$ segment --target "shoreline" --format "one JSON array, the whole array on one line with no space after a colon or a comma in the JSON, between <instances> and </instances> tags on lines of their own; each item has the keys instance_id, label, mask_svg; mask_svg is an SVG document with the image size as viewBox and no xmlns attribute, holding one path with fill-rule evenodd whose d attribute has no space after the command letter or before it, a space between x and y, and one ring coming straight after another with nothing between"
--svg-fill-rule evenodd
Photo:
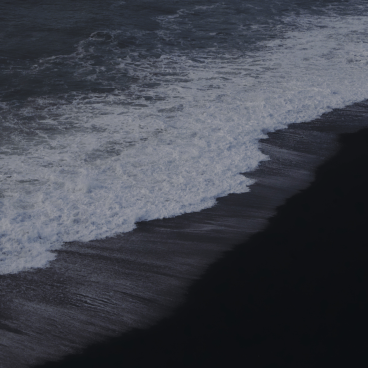
<instances>
[{"instance_id":1,"label":"shoreline","mask_svg":"<svg viewBox=\"0 0 368 368\"><path fill-rule=\"evenodd\" d=\"M265 229L253 235L251 229L265 227L261 221L249 225L246 233L249 239L233 248L223 251L220 259L210 265L201 277L190 286L184 301L174 312L148 329L136 329L104 343L93 344L80 355L73 355L57 363L47 363L41 367L111 367L115 366L136 367L223 367L230 364L254 367L312 367L340 363L366 367L367 359L364 354L368 343L362 338L368 326L366 314L368 305L368 273L364 268L368 260L368 241L363 230L368 216L368 174L364 168L368 166L368 129L356 131L359 126L368 126L367 104L363 103L329 113L311 123L294 124L287 129L269 134L270 139L261 142L263 152L276 155L278 159L264 162L253 174L258 183L251 187L252 200L247 199L247 210L254 215L263 210L261 220L268 210L271 216ZM220 206L225 213L228 207L244 206L235 194L218 200L219 204L213 208L199 212L210 212ZM138 229L149 231L150 227L177 220L168 219L139 224ZM257 196L267 191L270 202L261 209L257 208ZM313 146L318 147L318 155L312 155ZM292 191L293 196L284 202L283 198ZM340 148L336 138L341 133ZM332 126L333 122L338 116L338 123ZM318 165L315 173L310 169ZM278 213L272 214L276 205ZM290 183L290 175L296 179Z\"/></svg>"},{"instance_id":2,"label":"shoreline","mask_svg":"<svg viewBox=\"0 0 368 368\"><path fill-rule=\"evenodd\" d=\"M5 368L20 368L33 366L58 367L81 365L110 367L125 348L127 358L130 350L139 355L140 347L144 341L146 354L155 355L152 349L164 352L157 344L169 329L180 325L177 315L196 309L207 288L220 273L221 267L226 267L227 259L239 254L239 249L248 250L251 239L261 234L278 207L284 204L286 199L307 188L313 182L316 168L338 151L338 134L356 131L363 127L368 127L368 102L363 102L325 114L312 122L291 125L287 128L268 134L269 138L260 142L260 149L270 156L271 160L261 162L258 169L245 175L256 180L247 193L230 195L219 199L213 208L172 218L139 223L136 230L113 238L85 243L67 243L58 253L57 259L51 263L49 267L0 277L2 284L1 292L0 325L2 334L0 358ZM159 365L180 366L179 362L169 363L170 351L165 352ZM132 355L124 365L142 367L148 362L140 364ZM173 332L173 337L168 339L168 344L180 337ZM178 357L187 354L173 347ZM210 323L207 330L212 332L212 326L217 323ZM187 319L187 325L196 330ZM41 363L59 361L59 363ZM199 334L206 334L204 329ZM75 354L82 351L82 355Z\"/></svg>"}]
</instances>

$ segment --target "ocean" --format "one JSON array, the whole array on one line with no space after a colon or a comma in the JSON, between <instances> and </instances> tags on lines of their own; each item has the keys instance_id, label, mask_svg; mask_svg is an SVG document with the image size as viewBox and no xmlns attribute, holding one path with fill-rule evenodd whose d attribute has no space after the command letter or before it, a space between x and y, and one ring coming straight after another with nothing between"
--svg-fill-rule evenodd
<instances>
[{"instance_id":1,"label":"ocean","mask_svg":"<svg viewBox=\"0 0 368 368\"><path fill-rule=\"evenodd\" d=\"M290 157L282 144L278 149L260 149L269 136L294 124L304 124L368 98L368 8L362 0L321 1L263 0L180 0L74 1L15 0L0 2L0 357L4 368L29 367L77 352L88 345L136 328L146 328L168 314L184 300L186 290L222 252L264 227L266 220L293 190L297 191L312 180L314 166L336 149L326 133L316 137L317 158ZM258 179L251 173L262 165L272 165L284 156L299 167L292 180L282 171L273 172L279 190L287 190L283 196L269 191L267 209L244 203L235 196L251 192Z\"/></svg>"}]
</instances>

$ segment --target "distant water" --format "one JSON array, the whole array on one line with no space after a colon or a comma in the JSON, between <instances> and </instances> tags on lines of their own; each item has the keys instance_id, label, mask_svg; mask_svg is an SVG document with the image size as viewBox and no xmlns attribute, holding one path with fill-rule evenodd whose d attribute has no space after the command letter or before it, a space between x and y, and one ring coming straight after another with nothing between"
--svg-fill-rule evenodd
<instances>
[{"instance_id":1,"label":"distant water","mask_svg":"<svg viewBox=\"0 0 368 368\"><path fill-rule=\"evenodd\" d=\"M133 230L137 221L169 217L214 206L216 198L232 193L246 192L252 181L240 174L254 169L261 160L268 159L258 150L258 140L268 132L284 127L291 123L311 120L332 109L368 98L368 10L365 1L311 1L227 0L151 1L145 0L31 1L0 2L0 15L0 274L14 273L31 268L45 266L56 257L51 251L62 247L64 242L98 239Z\"/></svg>"}]
</instances>

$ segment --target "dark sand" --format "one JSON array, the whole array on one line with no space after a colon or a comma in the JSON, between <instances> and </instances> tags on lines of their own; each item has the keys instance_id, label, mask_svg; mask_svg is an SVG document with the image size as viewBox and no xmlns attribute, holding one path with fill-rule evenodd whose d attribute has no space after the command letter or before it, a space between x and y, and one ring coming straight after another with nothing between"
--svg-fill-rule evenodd
<instances>
[{"instance_id":1,"label":"dark sand","mask_svg":"<svg viewBox=\"0 0 368 368\"><path fill-rule=\"evenodd\" d=\"M360 126L367 126L367 103L331 113L312 123L294 125L285 131L270 133L270 139L263 142L262 149L269 154L277 150L276 161L265 162L254 174L259 182L251 188L253 201L247 202L248 208L254 206L268 193L272 207L282 196L278 194L284 185L287 192L294 185L294 192L308 183L308 174L299 184L296 170L288 187L283 180L282 166L276 166L282 152L298 165L314 165L337 150L336 138L340 132L340 151L317 169L315 179L309 187L300 191L277 208L277 213L270 220L265 230L251 236L246 242L223 254L222 258L210 266L202 277L190 287L183 304L175 309L175 313L148 329L137 329L104 343L91 346L79 355L71 356L58 363L49 363L42 367L171 367L332 367L336 366L355 367L368 367L368 233L367 229L368 211L368 129L355 133ZM229 196L219 201L220 210L230 204L243 196ZM313 156L313 150L318 150L318 159ZM304 156L304 160L293 160ZM285 177L291 169L287 167Z\"/></svg>"}]
</instances>

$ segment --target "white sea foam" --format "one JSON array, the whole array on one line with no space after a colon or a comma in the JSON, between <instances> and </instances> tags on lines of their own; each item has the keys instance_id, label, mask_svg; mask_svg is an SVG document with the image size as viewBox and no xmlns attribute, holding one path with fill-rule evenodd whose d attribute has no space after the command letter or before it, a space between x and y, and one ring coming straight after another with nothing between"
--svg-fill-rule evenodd
<instances>
[{"instance_id":1,"label":"white sea foam","mask_svg":"<svg viewBox=\"0 0 368 368\"><path fill-rule=\"evenodd\" d=\"M122 93L96 94L66 102L51 99L35 100L21 110L22 114L40 114L39 122L56 128L49 133L36 129L32 141L4 144L0 164L0 251L0 274L12 273L31 268L44 266L56 256L51 251L70 241L87 241L133 230L137 221L174 216L211 207L219 196L247 191L252 181L240 174L254 169L265 156L259 151L257 142L268 132L285 127L291 123L311 120L332 109L368 98L368 18L362 16L336 17L285 19L298 26L297 30L282 33L282 37L262 45L263 51L247 55L231 54L219 56L215 51L200 55L175 54L132 62L133 55L116 63L116 74L121 70L157 85L153 88L130 90L130 100ZM16 123L16 116L9 113L9 125Z\"/></svg>"}]
</instances>

